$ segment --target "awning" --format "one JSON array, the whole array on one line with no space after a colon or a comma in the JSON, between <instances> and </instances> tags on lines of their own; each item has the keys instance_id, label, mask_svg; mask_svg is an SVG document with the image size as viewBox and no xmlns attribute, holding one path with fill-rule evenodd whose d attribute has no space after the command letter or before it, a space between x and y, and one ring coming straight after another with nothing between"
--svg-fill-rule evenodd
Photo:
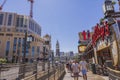
<instances>
[{"instance_id":1,"label":"awning","mask_svg":"<svg viewBox=\"0 0 120 80\"><path fill-rule=\"evenodd\" d=\"M104 51L110 47L110 45L107 46L101 49L97 50L97 52L99 52Z\"/></svg>"}]
</instances>

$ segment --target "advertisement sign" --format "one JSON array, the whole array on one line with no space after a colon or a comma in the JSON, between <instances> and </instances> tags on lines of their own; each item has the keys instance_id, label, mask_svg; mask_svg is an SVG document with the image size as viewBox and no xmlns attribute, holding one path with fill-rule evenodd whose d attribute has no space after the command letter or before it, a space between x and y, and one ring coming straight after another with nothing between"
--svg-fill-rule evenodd
<instances>
[{"instance_id":1,"label":"advertisement sign","mask_svg":"<svg viewBox=\"0 0 120 80\"><path fill-rule=\"evenodd\" d=\"M92 39L92 31L91 33L88 29L87 31L83 30L83 32L79 32L79 41L86 41Z\"/></svg>"},{"instance_id":2,"label":"advertisement sign","mask_svg":"<svg viewBox=\"0 0 120 80\"><path fill-rule=\"evenodd\" d=\"M85 51L86 47L85 45L79 45L78 47L78 51L79 53L83 53Z\"/></svg>"}]
</instances>

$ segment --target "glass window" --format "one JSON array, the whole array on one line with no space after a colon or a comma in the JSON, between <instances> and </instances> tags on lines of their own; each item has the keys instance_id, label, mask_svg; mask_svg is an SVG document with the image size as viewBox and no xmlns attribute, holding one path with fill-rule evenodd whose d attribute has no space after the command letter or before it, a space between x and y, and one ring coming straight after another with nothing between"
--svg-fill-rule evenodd
<instances>
[{"instance_id":1,"label":"glass window","mask_svg":"<svg viewBox=\"0 0 120 80\"><path fill-rule=\"evenodd\" d=\"M119 29L120 32L120 21L117 21Z\"/></svg>"},{"instance_id":2,"label":"glass window","mask_svg":"<svg viewBox=\"0 0 120 80\"><path fill-rule=\"evenodd\" d=\"M3 21L3 14L0 14L0 25L2 25Z\"/></svg>"},{"instance_id":3,"label":"glass window","mask_svg":"<svg viewBox=\"0 0 120 80\"><path fill-rule=\"evenodd\" d=\"M24 30L24 32L27 32L27 30Z\"/></svg>"},{"instance_id":4,"label":"glass window","mask_svg":"<svg viewBox=\"0 0 120 80\"><path fill-rule=\"evenodd\" d=\"M9 14L8 19L8 26L11 26L12 20L12 14Z\"/></svg>"},{"instance_id":5,"label":"glass window","mask_svg":"<svg viewBox=\"0 0 120 80\"><path fill-rule=\"evenodd\" d=\"M22 56L24 53L24 48L25 44L24 46L25 40L25 38L24 38L21 40L19 41L22 42ZM27 56L29 52L29 48L30 47L26 46L26 54Z\"/></svg>"},{"instance_id":6,"label":"glass window","mask_svg":"<svg viewBox=\"0 0 120 80\"><path fill-rule=\"evenodd\" d=\"M29 51L29 47L27 45L26 50L26 55L28 55Z\"/></svg>"},{"instance_id":7,"label":"glass window","mask_svg":"<svg viewBox=\"0 0 120 80\"><path fill-rule=\"evenodd\" d=\"M20 25L22 28L23 26L23 18L21 18Z\"/></svg>"},{"instance_id":8,"label":"glass window","mask_svg":"<svg viewBox=\"0 0 120 80\"><path fill-rule=\"evenodd\" d=\"M24 27L27 27L27 19L24 19Z\"/></svg>"},{"instance_id":9,"label":"glass window","mask_svg":"<svg viewBox=\"0 0 120 80\"><path fill-rule=\"evenodd\" d=\"M38 55L40 52L40 48L41 47L37 46L37 51Z\"/></svg>"},{"instance_id":10,"label":"glass window","mask_svg":"<svg viewBox=\"0 0 120 80\"><path fill-rule=\"evenodd\" d=\"M10 47L10 41L7 41L6 44L6 56L8 56Z\"/></svg>"},{"instance_id":11,"label":"glass window","mask_svg":"<svg viewBox=\"0 0 120 80\"><path fill-rule=\"evenodd\" d=\"M14 38L13 48L13 52L16 52L16 50L17 38Z\"/></svg>"},{"instance_id":12,"label":"glass window","mask_svg":"<svg viewBox=\"0 0 120 80\"><path fill-rule=\"evenodd\" d=\"M8 27L7 31L9 32L10 30Z\"/></svg>"},{"instance_id":13,"label":"glass window","mask_svg":"<svg viewBox=\"0 0 120 80\"><path fill-rule=\"evenodd\" d=\"M22 56L24 53L24 43L25 39L23 37L22 42Z\"/></svg>"},{"instance_id":14,"label":"glass window","mask_svg":"<svg viewBox=\"0 0 120 80\"><path fill-rule=\"evenodd\" d=\"M20 47L21 42L21 38L19 38L18 41L18 47Z\"/></svg>"},{"instance_id":15,"label":"glass window","mask_svg":"<svg viewBox=\"0 0 120 80\"><path fill-rule=\"evenodd\" d=\"M32 56L34 56L35 47L33 45L32 48Z\"/></svg>"},{"instance_id":16,"label":"glass window","mask_svg":"<svg viewBox=\"0 0 120 80\"><path fill-rule=\"evenodd\" d=\"M16 26L19 27L19 18L18 16Z\"/></svg>"},{"instance_id":17,"label":"glass window","mask_svg":"<svg viewBox=\"0 0 120 80\"><path fill-rule=\"evenodd\" d=\"M23 32L22 28L21 30L20 28L20 32Z\"/></svg>"}]
</instances>

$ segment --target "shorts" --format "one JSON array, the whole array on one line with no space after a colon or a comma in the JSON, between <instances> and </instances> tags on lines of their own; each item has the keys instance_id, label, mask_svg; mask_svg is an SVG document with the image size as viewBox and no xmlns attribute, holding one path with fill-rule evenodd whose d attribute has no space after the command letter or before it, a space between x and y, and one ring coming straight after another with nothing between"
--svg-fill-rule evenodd
<instances>
[{"instance_id":1,"label":"shorts","mask_svg":"<svg viewBox=\"0 0 120 80\"><path fill-rule=\"evenodd\" d=\"M87 72L87 70L83 69L82 72L82 73L84 76Z\"/></svg>"},{"instance_id":2,"label":"shorts","mask_svg":"<svg viewBox=\"0 0 120 80\"><path fill-rule=\"evenodd\" d=\"M71 76L73 77L74 75L74 77L77 76L75 77L79 76L79 73L78 72L74 72Z\"/></svg>"}]
</instances>

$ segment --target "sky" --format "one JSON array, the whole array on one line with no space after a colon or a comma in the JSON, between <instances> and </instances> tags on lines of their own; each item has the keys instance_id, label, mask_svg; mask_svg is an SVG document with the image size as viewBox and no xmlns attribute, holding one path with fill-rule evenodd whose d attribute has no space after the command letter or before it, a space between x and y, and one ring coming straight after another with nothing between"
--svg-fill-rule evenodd
<instances>
[{"instance_id":1,"label":"sky","mask_svg":"<svg viewBox=\"0 0 120 80\"><path fill-rule=\"evenodd\" d=\"M44 36L46 34L50 34L52 38L52 48L55 52L56 41L58 40L60 45L60 51L63 52L74 51L75 53L78 52L78 42L79 38L78 33L83 31L84 30L91 30L92 27L96 25L96 23L98 23L101 17L102 18L104 16L102 8L102 6L104 2L104 0L34 0L33 13L33 17L36 22L41 26L42 30L42 36ZM24 15L29 15L30 9L30 2L29 4L28 0L7 0L6 4L3 7L3 11L8 12L13 12ZM0 5L3 1L5 0L0 0Z\"/></svg>"}]
</instances>

